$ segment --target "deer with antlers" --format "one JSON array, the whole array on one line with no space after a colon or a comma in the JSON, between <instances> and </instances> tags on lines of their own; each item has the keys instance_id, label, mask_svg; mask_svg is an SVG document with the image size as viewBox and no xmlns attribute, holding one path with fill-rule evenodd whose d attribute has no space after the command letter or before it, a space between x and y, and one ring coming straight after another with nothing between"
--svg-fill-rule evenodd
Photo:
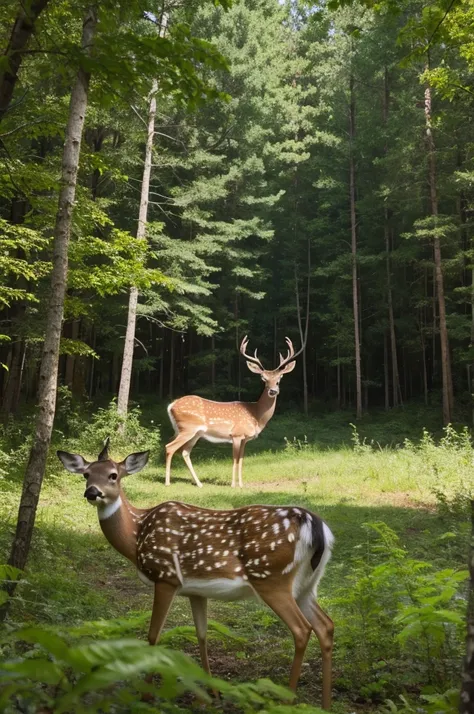
<instances>
[{"instance_id":1,"label":"deer with antlers","mask_svg":"<svg viewBox=\"0 0 474 714\"><path fill-rule=\"evenodd\" d=\"M217 443L233 443L233 460L232 487L236 486L238 475L238 486L242 487L242 467L246 442L258 437L274 414L281 376L292 371L295 366L297 356L306 348L304 343L296 354L291 340L286 336L288 351L284 359L280 353L280 364L275 370L266 370L257 356L257 349L252 356L247 354L248 339L245 335L240 347L240 352L246 360L247 366L252 372L260 375L265 384L264 390L257 402L221 402L208 400L198 396L186 396L178 399L168 406L168 413L176 434L174 440L166 445L166 466L165 485L170 486L171 463L175 452L180 451L197 487L203 487L193 467L190 456L192 449L200 438Z\"/></svg>"},{"instance_id":2,"label":"deer with antlers","mask_svg":"<svg viewBox=\"0 0 474 714\"><path fill-rule=\"evenodd\" d=\"M85 496L89 503L97 507L101 529L112 546L136 566L140 578L154 587L154 601L148 636L151 645L157 643L175 595L189 597L196 630L203 669L210 674L206 642L208 598L232 601L258 597L271 608L293 634L295 650L290 675L290 688L296 690L305 651L312 631L318 637L322 654L322 706L329 709L331 700L331 662L333 642L333 623L316 602L316 589L331 555L333 537L329 528L320 517L303 508L252 505L231 510L211 510L173 501L161 503L151 508L139 509L129 503L122 489L121 478L142 470L148 461L148 452L132 453L119 463L108 457L108 439L96 462L88 462L81 455L58 451L57 455L67 470L86 477Z\"/></svg>"}]
</instances>

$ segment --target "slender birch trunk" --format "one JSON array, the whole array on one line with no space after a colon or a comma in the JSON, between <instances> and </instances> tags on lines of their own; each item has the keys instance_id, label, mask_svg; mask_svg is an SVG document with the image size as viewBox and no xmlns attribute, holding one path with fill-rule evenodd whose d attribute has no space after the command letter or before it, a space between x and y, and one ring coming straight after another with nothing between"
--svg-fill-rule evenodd
<instances>
[{"instance_id":1,"label":"slender birch trunk","mask_svg":"<svg viewBox=\"0 0 474 714\"><path fill-rule=\"evenodd\" d=\"M428 160L430 199L431 214L434 221L434 233L433 237L435 280L438 298L439 326L441 354L442 380L443 421L445 425L451 422L454 402L449 345L449 339L446 318L446 313L440 239L437 229L438 203L436 180L436 165L435 146L432 129L432 102L431 89L428 84L425 88L425 119Z\"/></svg>"},{"instance_id":2,"label":"slender birch trunk","mask_svg":"<svg viewBox=\"0 0 474 714\"><path fill-rule=\"evenodd\" d=\"M308 239L307 259L308 263L307 270L308 270L307 281L306 310L305 321L305 326L303 331L302 317L301 316L299 290L297 274L295 269L295 288L298 326L301 343L304 347L302 354L303 386L304 410L306 416L309 408L308 401L308 388L307 369L306 348L309 326L310 294L311 263L310 243Z\"/></svg>"},{"instance_id":3,"label":"slender birch trunk","mask_svg":"<svg viewBox=\"0 0 474 714\"><path fill-rule=\"evenodd\" d=\"M356 375L356 415L359 419L362 415L362 393L361 370L360 329L359 323L360 319L358 288L357 247L356 193L355 186L355 166L353 145L355 136L355 109L354 78L351 73L350 80L350 100L349 123L350 161L350 212L351 234L352 278L353 313L354 321L354 340Z\"/></svg>"},{"instance_id":4,"label":"slender birch trunk","mask_svg":"<svg viewBox=\"0 0 474 714\"><path fill-rule=\"evenodd\" d=\"M63 151L61 184L53 243L53 268L51 276L50 295L47 317L45 337L39 376L38 407L34 437L24 479L15 535L8 564L24 570L28 556L51 437L56 406L59 353L68 270L68 249L75 197L82 136L87 105L90 75L81 68L78 73L71 97ZM82 40L82 51L89 55L97 21L95 8L91 7L87 12L83 23ZM16 588L16 582L10 582L6 587L11 595ZM7 610L6 606L0 610L0 620L5 618Z\"/></svg>"},{"instance_id":5,"label":"slender birch trunk","mask_svg":"<svg viewBox=\"0 0 474 714\"><path fill-rule=\"evenodd\" d=\"M117 404L117 411L125 417L127 416L132 373L138 299L138 289L133 285L130 290L129 299L127 324L120 382ZM148 129L141 192L137 234L138 239L146 240L146 229L151 171L156 108L156 94L158 87L157 82L154 81L151 93L148 118Z\"/></svg>"}]
</instances>

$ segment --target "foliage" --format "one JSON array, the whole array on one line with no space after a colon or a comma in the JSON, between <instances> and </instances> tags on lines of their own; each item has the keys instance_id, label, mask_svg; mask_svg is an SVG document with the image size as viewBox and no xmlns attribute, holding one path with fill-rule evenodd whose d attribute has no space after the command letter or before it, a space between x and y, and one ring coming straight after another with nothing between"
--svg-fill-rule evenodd
<instances>
[{"instance_id":1,"label":"foliage","mask_svg":"<svg viewBox=\"0 0 474 714\"><path fill-rule=\"evenodd\" d=\"M154 703L146 705L142 695L159 698L161 709L173 711L170 702L180 697L183 693L190 692L209 705L213 701L205 689L211 687L229 701L249 712L258 711L278 712L278 702L291 700L294 696L283 688L275 685L269 680L260 680L253 684L234 685L208 675L186 655L161 646L151 647L145 642L129 638L83 641L70 645L66 638L50 630L39 628L27 628L11 634L4 643L9 647L25 643L30 646L20 657L4 661L0 666L0 704L5 714L15 711L15 705L21 702L23 708L53 707L55 712L96 712L113 705L115 711L154 711ZM160 685L139 679L144 674L160 675ZM139 693L142 697L141 704L137 702ZM318 713L316 709L304 709Z\"/></svg>"},{"instance_id":2,"label":"foliage","mask_svg":"<svg viewBox=\"0 0 474 714\"><path fill-rule=\"evenodd\" d=\"M96 457L100 451L105 440L109 436L111 440L111 450L115 458L124 458L131 452L150 450L151 460L155 460L159 457L160 437L160 430L151 422L147 428L142 423L140 409L138 405L130 409L126 418L117 412L115 400L106 407L99 408L87 423L81 422L75 424L74 435L68 443L68 448L89 455Z\"/></svg>"},{"instance_id":3,"label":"foliage","mask_svg":"<svg viewBox=\"0 0 474 714\"><path fill-rule=\"evenodd\" d=\"M346 584L333 602L343 621L338 645L348 653L345 674L339 685L353 689L363 680L358 690L363 697L380 701L393 692L412 688L421 682L442 692L457 681L460 656L464 637L465 609L461 588L468 575L467 571L447 568L437 572L429 562L409 557L398 536L385 523L370 523L365 525L367 533L367 543L355 547L350 574L346 576Z\"/></svg>"}]
</instances>

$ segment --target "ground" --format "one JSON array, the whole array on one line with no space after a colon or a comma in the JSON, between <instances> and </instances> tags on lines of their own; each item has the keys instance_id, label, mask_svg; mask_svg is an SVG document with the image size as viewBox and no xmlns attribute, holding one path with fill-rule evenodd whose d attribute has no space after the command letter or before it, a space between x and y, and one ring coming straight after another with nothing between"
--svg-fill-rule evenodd
<instances>
[{"instance_id":1,"label":"ground","mask_svg":"<svg viewBox=\"0 0 474 714\"><path fill-rule=\"evenodd\" d=\"M433 486L433 473L424 456L401 449L357 446L354 451L348 424L345 442L325 447L303 431L302 422L286 423L285 439L269 432L267 444L249 445L244 464L244 489L231 489L231 452L226 446L198 445L192 455L204 488L196 488L179 454L173 461L171 487L165 489L163 464L154 460L144 472L125 478L123 484L129 499L136 506L150 506L166 500L176 500L212 508L231 508L246 504L302 505L320 514L330 526L336 538L334 552L319 591L321 605L334 617L336 629L335 674L335 710L345 712L374 707L355 691L347 691L348 644L339 645L338 631L347 631L347 622L337 622L341 607L333 605L348 586L348 577L368 538L363 523L383 521L399 535L401 545L412 557L427 561L436 568L463 567L465 554L461 540L444 542L442 535L453 528L451 520L437 509ZM19 589L19 598L11 612L12 623L37 622L60 624L128 616L151 609L151 591L137 577L132 565L112 550L100 531L96 511L83 499L84 479L64 472L51 460L43 489L26 583ZM248 681L267 676L280 683L286 683L292 654L292 643L284 626L263 606L249 601L238 603L210 603L209 616L232 631L234 638L213 637L209 648L212 672L228 680ZM4 480L0 505L0 560L6 556L13 531L20 488L18 481ZM299 690L300 701L316 704L320 701L320 659L316 639L309 647ZM192 623L188 600L177 598L174 604L166 627L187 625ZM197 657L197 646L178 634L171 643ZM135 629L137 636L145 636L145 623Z\"/></svg>"}]
</instances>

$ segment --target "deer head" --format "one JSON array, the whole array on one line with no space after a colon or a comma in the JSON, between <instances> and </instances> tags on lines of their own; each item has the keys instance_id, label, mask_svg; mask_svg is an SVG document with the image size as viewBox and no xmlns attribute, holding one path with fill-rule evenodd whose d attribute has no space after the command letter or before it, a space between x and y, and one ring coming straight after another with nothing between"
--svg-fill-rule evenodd
<instances>
[{"instance_id":1,"label":"deer head","mask_svg":"<svg viewBox=\"0 0 474 714\"><path fill-rule=\"evenodd\" d=\"M257 348L252 356L248 355L246 351L248 343L248 339L245 335L240 347L240 351L246 360L247 367L254 373L259 374L265 383L268 396L275 399L279 392L279 385L283 375L292 372L296 365L295 360L304 349L306 344L302 345L299 351L295 353L292 341L287 337L285 338L288 348L286 358L279 354L280 360L279 366L273 370L266 370L257 356Z\"/></svg>"},{"instance_id":2,"label":"deer head","mask_svg":"<svg viewBox=\"0 0 474 714\"><path fill-rule=\"evenodd\" d=\"M109 438L105 442L104 447L98 457L97 461L91 462L86 461L83 456L62 451L57 451L58 457L69 472L77 474L82 474L87 481L84 496L91 505L95 505L100 509L109 506L119 499L121 487L120 483L122 477L136 473L143 469L148 461L149 451L133 453L120 462L116 462L109 458L108 452Z\"/></svg>"}]
</instances>

